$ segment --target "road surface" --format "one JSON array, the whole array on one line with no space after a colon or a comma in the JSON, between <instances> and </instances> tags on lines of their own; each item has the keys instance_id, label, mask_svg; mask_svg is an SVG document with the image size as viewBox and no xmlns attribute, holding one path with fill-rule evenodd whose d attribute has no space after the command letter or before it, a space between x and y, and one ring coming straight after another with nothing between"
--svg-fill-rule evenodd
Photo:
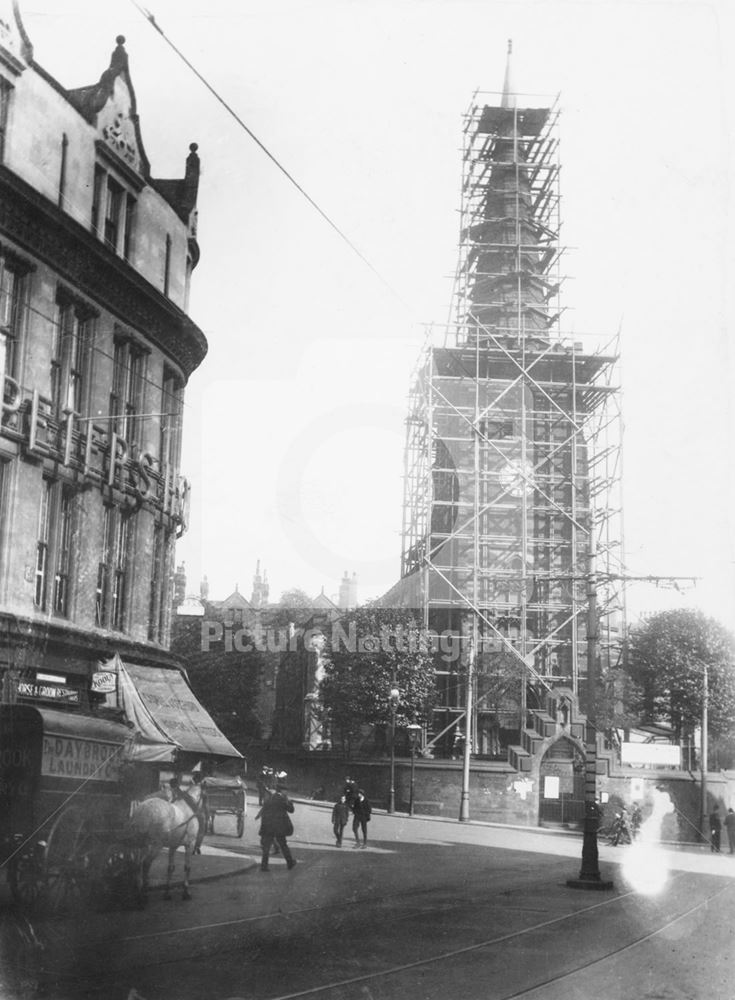
<instances>
[{"instance_id":1,"label":"road surface","mask_svg":"<svg viewBox=\"0 0 735 1000\"><path fill-rule=\"evenodd\" d=\"M260 872L252 801L241 842L227 828L229 817L217 820L222 833L208 839L206 863L223 871L193 884L193 902L167 901L155 890L145 911L89 913L23 926L5 923L3 966L7 980L1 1000L232 1000L284 1000L303 996L331 1000L505 1000L517 997L575 1000L731 1000L735 995L735 857L678 851L650 851L639 861L637 883L622 865L635 857L635 849L601 847L602 872L615 883L612 892L580 892L568 887L565 880L578 874L582 841L575 836L374 813L367 850L335 846L326 807L298 802L291 848L299 864L289 873L281 859L273 859L269 873ZM666 863L657 893L654 877L662 857Z\"/></svg>"}]
</instances>

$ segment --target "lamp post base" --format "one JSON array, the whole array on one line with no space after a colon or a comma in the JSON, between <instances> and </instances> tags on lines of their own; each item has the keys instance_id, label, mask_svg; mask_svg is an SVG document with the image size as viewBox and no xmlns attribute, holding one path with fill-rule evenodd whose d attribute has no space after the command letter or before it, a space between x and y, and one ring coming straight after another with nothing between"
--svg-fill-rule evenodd
<instances>
[{"instance_id":1,"label":"lamp post base","mask_svg":"<svg viewBox=\"0 0 735 1000\"><path fill-rule=\"evenodd\" d=\"M604 880L599 876L581 877L574 879L568 879L566 882L567 887L586 890L612 890L614 887L613 882Z\"/></svg>"},{"instance_id":2,"label":"lamp post base","mask_svg":"<svg viewBox=\"0 0 735 1000\"><path fill-rule=\"evenodd\" d=\"M613 881L603 880L600 873L597 834L599 822L597 804L593 801L587 803L587 808L584 827L581 870L578 878L568 879L566 883L568 887L578 889L609 890L613 889Z\"/></svg>"}]
</instances>

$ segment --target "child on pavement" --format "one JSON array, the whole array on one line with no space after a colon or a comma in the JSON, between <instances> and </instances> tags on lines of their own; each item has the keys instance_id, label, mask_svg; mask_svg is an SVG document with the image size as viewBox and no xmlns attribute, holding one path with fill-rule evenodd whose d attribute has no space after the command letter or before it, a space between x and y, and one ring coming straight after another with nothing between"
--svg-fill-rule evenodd
<instances>
[{"instance_id":1,"label":"child on pavement","mask_svg":"<svg viewBox=\"0 0 735 1000\"><path fill-rule=\"evenodd\" d=\"M336 846L341 848L344 828L347 824L349 817L349 807L346 796L343 794L335 803L332 812L332 823L334 832L336 839Z\"/></svg>"}]
</instances>

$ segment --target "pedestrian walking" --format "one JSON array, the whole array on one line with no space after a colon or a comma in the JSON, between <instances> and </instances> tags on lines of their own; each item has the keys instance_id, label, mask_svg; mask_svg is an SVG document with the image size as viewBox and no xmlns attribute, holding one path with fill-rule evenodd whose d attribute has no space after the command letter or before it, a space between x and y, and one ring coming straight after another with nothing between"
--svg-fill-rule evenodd
<instances>
[{"instance_id":1,"label":"pedestrian walking","mask_svg":"<svg viewBox=\"0 0 735 1000\"><path fill-rule=\"evenodd\" d=\"M354 815L352 828L355 839L355 847L360 847L365 848L367 843L367 824L370 820L371 816L371 806L365 794L362 790L358 790L352 805L353 817ZM362 832L362 844L360 844L359 832Z\"/></svg>"},{"instance_id":2,"label":"pedestrian walking","mask_svg":"<svg viewBox=\"0 0 735 1000\"><path fill-rule=\"evenodd\" d=\"M614 827L615 831L612 843L613 846L618 846L621 839L632 844L632 837L627 809L624 805L620 813L616 815L616 819Z\"/></svg>"},{"instance_id":3,"label":"pedestrian walking","mask_svg":"<svg viewBox=\"0 0 735 1000\"><path fill-rule=\"evenodd\" d=\"M633 839L637 840L642 822L642 812L639 804L637 802L632 809L631 818L631 831Z\"/></svg>"},{"instance_id":4,"label":"pedestrian walking","mask_svg":"<svg viewBox=\"0 0 735 1000\"><path fill-rule=\"evenodd\" d=\"M260 806L265 801L267 787L273 783L273 769L264 764L256 776L256 782L258 793L258 800Z\"/></svg>"},{"instance_id":5,"label":"pedestrian walking","mask_svg":"<svg viewBox=\"0 0 735 1000\"><path fill-rule=\"evenodd\" d=\"M711 852L716 853L720 853L721 826L722 826L719 810L719 807L716 803L709 818L711 837Z\"/></svg>"},{"instance_id":6,"label":"pedestrian walking","mask_svg":"<svg viewBox=\"0 0 735 1000\"><path fill-rule=\"evenodd\" d=\"M288 814L294 812L294 806L285 793L273 787L266 789L266 796L262 806L255 818L262 820L259 832L261 844L261 871L269 871L269 854L273 843L278 844L280 851L287 863L288 869L294 868L296 861L291 854L286 838L292 835L294 831L292 822Z\"/></svg>"},{"instance_id":7,"label":"pedestrian walking","mask_svg":"<svg viewBox=\"0 0 735 1000\"><path fill-rule=\"evenodd\" d=\"M336 840L336 846L341 847L342 843L343 831L349 820L350 809L346 797L343 793L335 803L332 812L332 820L333 828Z\"/></svg>"},{"instance_id":8,"label":"pedestrian walking","mask_svg":"<svg viewBox=\"0 0 735 1000\"><path fill-rule=\"evenodd\" d=\"M351 809L357 796L358 790L357 784L354 779L353 779L348 776L345 780L343 792L349 808Z\"/></svg>"},{"instance_id":9,"label":"pedestrian walking","mask_svg":"<svg viewBox=\"0 0 735 1000\"><path fill-rule=\"evenodd\" d=\"M735 813L732 807L730 807L725 817L724 822L728 838L729 846L729 854L735 854Z\"/></svg>"}]
</instances>

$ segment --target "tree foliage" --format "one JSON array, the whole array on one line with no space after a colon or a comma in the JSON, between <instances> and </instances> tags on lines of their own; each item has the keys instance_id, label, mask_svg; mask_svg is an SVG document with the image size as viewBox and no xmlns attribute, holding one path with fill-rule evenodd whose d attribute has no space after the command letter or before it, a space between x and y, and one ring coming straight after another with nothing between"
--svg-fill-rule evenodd
<instances>
[{"instance_id":1,"label":"tree foliage","mask_svg":"<svg viewBox=\"0 0 735 1000\"><path fill-rule=\"evenodd\" d=\"M302 623L313 614L313 601L306 592L298 588L293 588L283 592L277 605L269 608L269 624L274 627L287 627L292 623L297 624Z\"/></svg>"},{"instance_id":2,"label":"tree foliage","mask_svg":"<svg viewBox=\"0 0 735 1000\"><path fill-rule=\"evenodd\" d=\"M656 613L631 630L627 670L640 692L637 707L642 717L649 721L666 721L672 726L678 738L700 724L703 709L704 665L707 666L709 694L708 718L712 737L731 736L735 730L735 637L719 623L696 610L680 609Z\"/></svg>"},{"instance_id":3,"label":"tree foliage","mask_svg":"<svg viewBox=\"0 0 735 1000\"><path fill-rule=\"evenodd\" d=\"M333 738L347 750L364 725L384 726L392 720L390 693L394 686L400 692L394 719L397 729L428 719L435 700L435 686L433 656L422 630L411 613L400 609L365 606L340 620L339 639L325 653L324 675L320 685L320 698Z\"/></svg>"}]
</instances>

